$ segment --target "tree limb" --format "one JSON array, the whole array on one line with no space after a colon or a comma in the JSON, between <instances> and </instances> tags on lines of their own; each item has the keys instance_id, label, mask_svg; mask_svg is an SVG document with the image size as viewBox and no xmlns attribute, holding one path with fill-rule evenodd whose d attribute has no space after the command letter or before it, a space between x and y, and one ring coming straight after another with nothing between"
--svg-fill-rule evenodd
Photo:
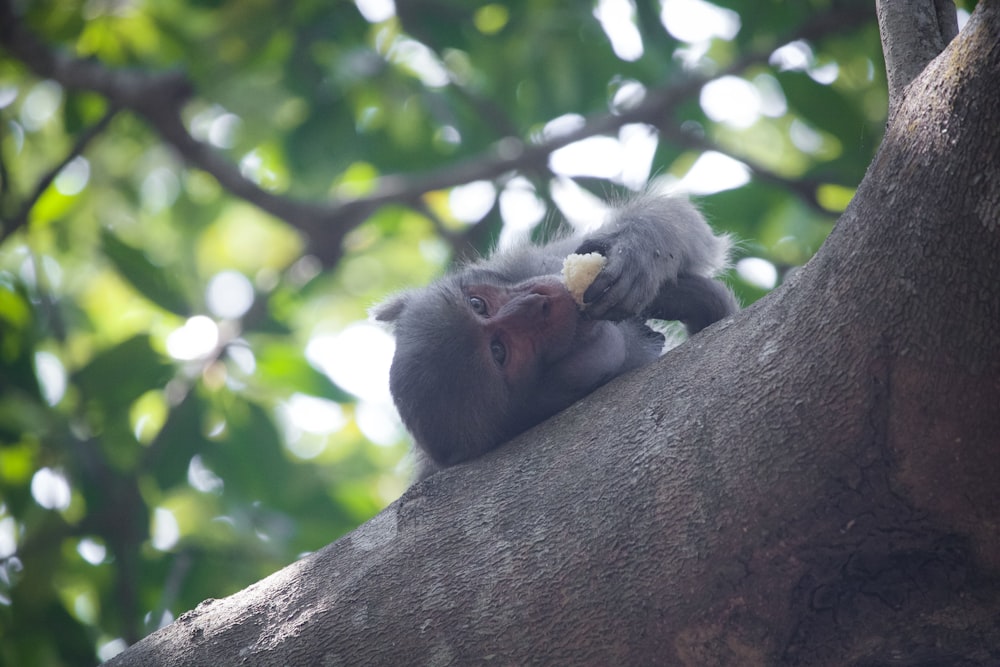
<instances>
[{"instance_id":1,"label":"tree limb","mask_svg":"<svg viewBox=\"0 0 1000 667\"><path fill-rule=\"evenodd\" d=\"M876 0L876 8L888 79L890 115L896 108L904 94L905 89L944 48L958 33L957 14L953 0Z\"/></svg>"}]
</instances>

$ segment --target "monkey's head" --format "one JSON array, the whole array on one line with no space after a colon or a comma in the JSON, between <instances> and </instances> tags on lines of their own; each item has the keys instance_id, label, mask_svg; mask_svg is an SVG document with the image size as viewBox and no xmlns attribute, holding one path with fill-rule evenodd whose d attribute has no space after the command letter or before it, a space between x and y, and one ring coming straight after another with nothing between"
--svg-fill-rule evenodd
<instances>
[{"instance_id":1,"label":"monkey's head","mask_svg":"<svg viewBox=\"0 0 1000 667\"><path fill-rule=\"evenodd\" d=\"M617 353L613 323L583 319L571 295L556 276L545 276L514 284L492 271L468 269L422 289L405 292L373 309L375 319L393 324L397 345L390 373L390 388L400 416L420 447L439 465L451 465L477 456L569 405L614 374L625 352Z\"/></svg>"}]
</instances>

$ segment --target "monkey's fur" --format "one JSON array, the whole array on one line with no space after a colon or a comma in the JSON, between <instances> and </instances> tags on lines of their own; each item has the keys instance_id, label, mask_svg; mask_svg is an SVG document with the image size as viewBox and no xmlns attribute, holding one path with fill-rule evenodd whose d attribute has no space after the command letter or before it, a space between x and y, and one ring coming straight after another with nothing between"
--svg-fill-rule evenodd
<instances>
[{"instance_id":1,"label":"monkey's fur","mask_svg":"<svg viewBox=\"0 0 1000 667\"><path fill-rule=\"evenodd\" d=\"M654 360L662 350L664 338L646 325L646 319L679 320L691 335L739 309L731 291L715 277L727 264L730 241L725 235L715 235L698 211L685 199L647 193L614 208L607 222L590 234L569 236L543 246L525 244L470 264L424 288L404 291L373 309L375 319L393 324L397 345L390 373L390 386L399 414L418 445L418 478L480 455L561 410L618 375ZM608 261L584 294L585 307L581 310L557 275L567 254L601 253Z\"/></svg>"}]
</instances>

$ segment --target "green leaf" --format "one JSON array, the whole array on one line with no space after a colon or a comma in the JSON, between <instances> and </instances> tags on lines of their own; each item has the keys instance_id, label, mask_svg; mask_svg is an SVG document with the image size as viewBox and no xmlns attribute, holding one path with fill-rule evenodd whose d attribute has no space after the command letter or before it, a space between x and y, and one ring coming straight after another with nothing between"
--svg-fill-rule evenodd
<instances>
[{"instance_id":1,"label":"green leaf","mask_svg":"<svg viewBox=\"0 0 1000 667\"><path fill-rule=\"evenodd\" d=\"M168 420L154 441L154 446L149 449L156 456L149 461L149 468L162 488L169 488L185 480L189 464L193 457L207 447L214 446L207 439L204 433L207 421L207 408L204 400L197 389L192 389L179 404L172 408Z\"/></svg>"},{"instance_id":2,"label":"green leaf","mask_svg":"<svg viewBox=\"0 0 1000 667\"><path fill-rule=\"evenodd\" d=\"M805 72L780 72L776 75L787 98L790 108L813 126L826 131L843 140L856 137L867 127L867 120L847 98L832 87L814 82Z\"/></svg>"},{"instance_id":3,"label":"green leaf","mask_svg":"<svg viewBox=\"0 0 1000 667\"><path fill-rule=\"evenodd\" d=\"M183 290L173 279L170 271L151 262L144 252L124 242L108 230L102 230L101 239L104 252L121 275L139 292L148 299L164 309L185 317L191 314L191 307Z\"/></svg>"},{"instance_id":4,"label":"green leaf","mask_svg":"<svg viewBox=\"0 0 1000 667\"><path fill-rule=\"evenodd\" d=\"M257 366L256 373L261 384L271 390L288 393L300 392L342 403L350 403L356 401L355 397L338 386L308 363L299 347L284 341L275 341L255 346Z\"/></svg>"},{"instance_id":5,"label":"green leaf","mask_svg":"<svg viewBox=\"0 0 1000 667\"><path fill-rule=\"evenodd\" d=\"M0 274L0 394L4 394L8 389L15 388L33 398L39 397L40 393L34 367L35 331L33 315L30 303L23 285L6 274Z\"/></svg>"},{"instance_id":6,"label":"green leaf","mask_svg":"<svg viewBox=\"0 0 1000 667\"><path fill-rule=\"evenodd\" d=\"M127 419L127 414L116 415L115 411L127 409L133 401L149 390L163 388L173 376L175 368L152 348L148 336L138 335L99 353L73 375L72 381L79 386L86 398L105 407L107 418L119 416Z\"/></svg>"}]
</instances>

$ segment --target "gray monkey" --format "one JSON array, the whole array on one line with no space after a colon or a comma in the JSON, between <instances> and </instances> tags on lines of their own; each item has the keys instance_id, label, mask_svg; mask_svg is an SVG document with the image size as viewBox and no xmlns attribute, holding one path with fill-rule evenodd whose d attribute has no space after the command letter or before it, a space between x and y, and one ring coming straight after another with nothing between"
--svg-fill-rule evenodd
<instances>
[{"instance_id":1,"label":"gray monkey","mask_svg":"<svg viewBox=\"0 0 1000 667\"><path fill-rule=\"evenodd\" d=\"M645 324L647 319L680 320L690 335L739 310L734 294L715 277L727 265L730 240L714 233L695 207L688 200L646 192L614 208L606 223L591 233L565 237L542 246L524 244L467 265L429 285L393 296L372 310L376 320L392 324L397 345L390 373L390 389L401 418L417 442L417 477L474 458L558 412L616 376L656 359L663 349L663 337ZM595 252L607 258L603 268L584 294L581 308L558 276L567 255Z\"/></svg>"}]
</instances>

